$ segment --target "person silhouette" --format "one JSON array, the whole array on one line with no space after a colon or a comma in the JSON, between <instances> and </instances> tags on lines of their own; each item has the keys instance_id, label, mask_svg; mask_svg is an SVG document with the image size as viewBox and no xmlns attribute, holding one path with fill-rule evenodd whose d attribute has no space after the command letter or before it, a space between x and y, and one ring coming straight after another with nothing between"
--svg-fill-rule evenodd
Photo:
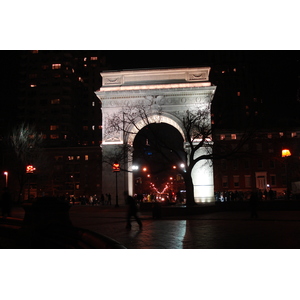
<instances>
[{"instance_id":1,"label":"person silhouette","mask_svg":"<svg viewBox=\"0 0 300 300\"><path fill-rule=\"evenodd\" d=\"M140 229L142 229L142 223L140 219L137 214L138 214L138 209L136 201L133 197L129 195L127 191L125 191L124 194L126 198L126 202L128 207L127 210L127 216L126 221L127 219L126 228L130 230L131 228L131 218L134 217L134 218L138 224Z\"/></svg>"}]
</instances>

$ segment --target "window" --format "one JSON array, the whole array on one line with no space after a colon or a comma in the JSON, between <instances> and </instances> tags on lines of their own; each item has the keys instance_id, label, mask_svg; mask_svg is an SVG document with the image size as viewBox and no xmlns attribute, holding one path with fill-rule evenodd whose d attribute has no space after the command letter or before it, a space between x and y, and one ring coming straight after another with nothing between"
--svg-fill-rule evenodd
<instances>
[{"instance_id":1,"label":"window","mask_svg":"<svg viewBox=\"0 0 300 300\"><path fill-rule=\"evenodd\" d=\"M52 99L51 102L51 104L60 104L60 99Z\"/></svg>"},{"instance_id":2,"label":"window","mask_svg":"<svg viewBox=\"0 0 300 300\"><path fill-rule=\"evenodd\" d=\"M55 64L52 64L52 69L60 69L61 68L61 64L57 64L59 63Z\"/></svg>"},{"instance_id":3,"label":"window","mask_svg":"<svg viewBox=\"0 0 300 300\"><path fill-rule=\"evenodd\" d=\"M270 168L275 168L275 161L274 160L270 160Z\"/></svg>"},{"instance_id":4,"label":"window","mask_svg":"<svg viewBox=\"0 0 300 300\"><path fill-rule=\"evenodd\" d=\"M279 132L279 136L282 137L284 136L284 133L283 132Z\"/></svg>"},{"instance_id":5,"label":"window","mask_svg":"<svg viewBox=\"0 0 300 300\"><path fill-rule=\"evenodd\" d=\"M78 160L80 160L80 155L77 155L76 158Z\"/></svg>"},{"instance_id":6,"label":"window","mask_svg":"<svg viewBox=\"0 0 300 300\"><path fill-rule=\"evenodd\" d=\"M241 96L241 94L238 90L237 95L237 96Z\"/></svg>"},{"instance_id":7,"label":"window","mask_svg":"<svg viewBox=\"0 0 300 300\"><path fill-rule=\"evenodd\" d=\"M51 134L50 137L50 139L59 139L59 135L55 134Z\"/></svg>"},{"instance_id":8,"label":"window","mask_svg":"<svg viewBox=\"0 0 300 300\"><path fill-rule=\"evenodd\" d=\"M99 58L95 57L91 57L90 60L97 60Z\"/></svg>"},{"instance_id":9,"label":"window","mask_svg":"<svg viewBox=\"0 0 300 300\"><path fill-rule=\"evenodd\" d=\"M83 126L83 130L88 130L88 126Z\"/></svg>"},{"instance_id":10,"label":"window","mask_svg":"<svg viewBox=\"0 0 300 300\"><path fill-rule=\"evenodd\" d=\"M232 140L236 140L237 136L236 138L236 134L231 134L231 138Z\"/></svg>"},{"instance_id":11,"label":"window","mask_svg":"<svg viewBox=\"0 0 300 300\"><path fill-rule=\"evenodd\" d=\"M93 106L95 106L95 102L93 100L92 105Z\"/></svg>"},{"instance_id":12,"label":"window","mask_svg":"<svg viewBox=\"0 0 300 300\"><path fill-rule=\"evenodd\" d=\"M276 175L270 175L271 185L272 186L276 186Z\"/></svg>"},{"instance_id":13,"label":"window","mask_svg":"<svg viewBox=\"0 0 300 300\"><path fill-rule=\"evenodd\" d=\"M30 84L31 89L32 88L37 87L37 85L35 84Z\"/></svg>"},{"instance_id":14,"label":"window","mask_svg":"<svg viewBox=\"0 0 300 300\"><path fill-rule=\"evenodd\" d=\"M272 134L270 133L267 134L268 139L271 139L272 138Z\"/></svg>"},{"instance_id":15,"label":"window","mask_svg":"<svg viewBox=\"0 0 300 300\"><path fill-rule=\"evenodd\" d=\"M33 54L37 54L38 52L38 50L31 50L32 55Z\"/></svg>"},{"instance_id":16,"label":"window","mask_svg":"<svg viewBox=\"0 0 300 300\"><path fill-rule=\"evenodd\" d=\"M296 132L292 132L291 135L292 139L294 137L297 137L297 133Z\"/></svg>"},{"instance_id":17,"label":"window","mask_svg":"<svg viewBox=\"0 0 300 300\"><path fill-rule=\"evenodd\" d=\"M63 160L63 156L55 156L55 160L58 161L62 161Z\"/></svg>"},{"instance_id":18,"label":"window","mask_svg":"<svg viewBox=\"0 0 300 300\"><path fill-rule=\"evenodd\" d=\"M89 160L89 156L87 155L85 155L85 159L86 161Z\"/></svg>"},{"instance_id":19,"label":"window","mask_svg":"<svg viewBox=\"0 0 300 300\"><path fill-rule=\"evenodd\" d=\"M69 161L74 160L74 156L68 156L68 160L71 160Z\"/></svg>"},{"instance_id":20,"label":"window","mask_svg":"<svg viewBox=\"0 0 300 300\"><path fill-rule=\"evenodd\" d=\"M228 186L228 176L222 176L222 184L223 188L227 188Z\"/></svg>"},{"instance_id":21,"label":"window","mask_svg":"<svg viewBox=\"0 0 300 300\"><path fill-rule=\"evenodd\" d=\"M249 159L246 159L244 162L244 167L245 169L249 169L250 165L250 163Z\"/></svg>"},{"instance_id":22,"label":"window","mask_svg":"<svg viewBox=\"0 0 300 300\"><path fill-rule=\"evenodd\" d=\"M239 175L235 175L234 177L233 175L233 180L234 188L236 188L240 186L239 181Z\"/></svg>"},{"instance_id":23,"label":"window","mask_svg":"<svg viewBox=\"0 0 300 300\"><path fill-rule=\"evenodd\" d=\"M245 187L247 188L251 188L251 175L245 175Z\"/></svg>"},{"instance_id":24,"label":"window","mask_svg":"<svg viewBox=\"0 0 300 300\"><path fill-rule=\"evenodd\" d=\"M58 130L59 126L57 125L50 125L50 130L53 131L54 130Z\"/></svg>"},{"instance_id":25,"label":"window","mask_svg":"<svg viewBox=\"0 0 300 300\"><path fill-rule=\"evenodd\" d=\"M221 134L220 136L220 140L225 140L225 134Z\"/></svg>"},{"instance_id":26,"label":"window","mask_svg":"<svg viewBox=\"0 0 300 300\"><path fill-rule=\"evenodd\" d=\"M233 169L236 170L238 169L238 159L235 159L233 162Z\"/></svg>"}]
</instances>

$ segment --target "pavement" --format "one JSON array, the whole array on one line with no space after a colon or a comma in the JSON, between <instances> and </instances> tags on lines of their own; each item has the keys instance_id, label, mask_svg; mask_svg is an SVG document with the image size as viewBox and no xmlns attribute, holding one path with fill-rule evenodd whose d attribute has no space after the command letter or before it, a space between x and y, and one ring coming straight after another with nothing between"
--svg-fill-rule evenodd
<instances>
[{"instance_id":1,"label":"pavement","mask_svg":"<svg viewBox=\"0 0 300 300\"><path fill-rule=\"evenodd\" d=\"M140 216L143 223L143 227L141 231L136 221L132 220L132 230L125 229L126 223L126 207L102 206L86 206L76 205L71 207L69 213L71 221L74 226L90 230L113 239L130 249L300 249L300 210L268 210L258 211L258 215L257 219L250 218L250 212L246 210L240 211L217 211L184 216L167 216L160 219L153 219L151 210L141 211ZM15 208L11 217L24 218L24 212L22 208Z\"/></svg>"}]
</instances>

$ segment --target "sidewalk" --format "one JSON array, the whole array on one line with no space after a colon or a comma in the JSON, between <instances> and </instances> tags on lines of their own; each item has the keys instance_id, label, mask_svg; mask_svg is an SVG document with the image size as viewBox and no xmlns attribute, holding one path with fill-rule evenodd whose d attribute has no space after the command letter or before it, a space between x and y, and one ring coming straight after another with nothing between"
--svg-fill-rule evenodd
<instances>
[{"instance_id":1,"label":"sidewalk","mask_svg":"<svg viewBox=\"0 0 300 300\"><path fill-rule=\"evenodd\" d=\"M232 212L228 211L186 216L185 218L168 217L163 219L152 219L152 212L142 212L141 217L144 229L140 230L134 219L132 222L132 230L126 230L125 207L114 208L73 206L70 210L70 217L74 226L85 228L100 234L106 235L122 244L127 248L132 249L296 249L300 248L300 211L258 211L258 219L251 219L249 211L236 211Z\"/></svg>"}]
</instances>

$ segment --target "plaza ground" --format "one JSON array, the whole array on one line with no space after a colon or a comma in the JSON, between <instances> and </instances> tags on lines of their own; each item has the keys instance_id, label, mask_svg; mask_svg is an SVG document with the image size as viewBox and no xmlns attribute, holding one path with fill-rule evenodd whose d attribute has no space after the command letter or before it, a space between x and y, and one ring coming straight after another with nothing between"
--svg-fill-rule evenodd
<instances>
[{"instance_id":1,"label":"plaza ground","mask_svg":"<svg viewBox=\"0 0 300 300\"><path fill-rule=\"evenodd\" d=\"M129 249L296 249L300 248L300 210L258 210L258 219L252 219L248 210L230 210L214 209L205 211L205 207L200 207L197 214L186 215L169 213L174 212L176 208L164 208L164 216L159 219L152 219L152 210L142 210L140 214L144 228L140 230L138 224L132 219L132 230L126 230L126 206L121 206L117 208L113 206L86 206L76 205L69 208L69 215L73 226L83 228L108 237L115 240ZM24 218L24 211L20 206L13 209L12 217Z\"/></svg>"}]
</instances>

